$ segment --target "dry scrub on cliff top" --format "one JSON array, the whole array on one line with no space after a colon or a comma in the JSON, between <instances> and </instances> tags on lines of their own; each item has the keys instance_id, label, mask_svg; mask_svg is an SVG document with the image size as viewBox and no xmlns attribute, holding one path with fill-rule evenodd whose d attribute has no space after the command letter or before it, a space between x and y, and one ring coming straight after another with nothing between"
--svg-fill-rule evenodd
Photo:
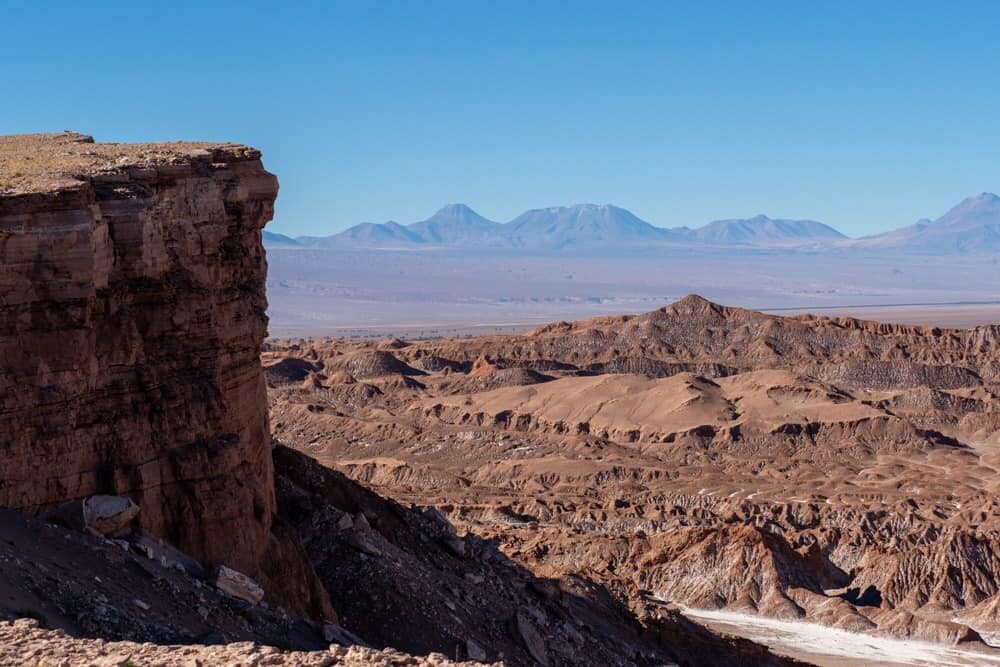
<instances>
[{"instance_id":1,"label":"dry scrub on cliff top","mask_svg":"<svg viewBox=\"0 0 1000 667\"><path fill-rule=\"evenodd\" d=\"M73 184L88 175L100 172L114 171L125 166L134 167L158 164L169 164L177 160L186 160L193 156L210 154L212 149L225 145L232 149L234 145L200 142L180 142L135 144L97 143L89 136L67 131L62 133L0 136L0 192L12 194L45 191Z\"/></svg>"}]
</instances>

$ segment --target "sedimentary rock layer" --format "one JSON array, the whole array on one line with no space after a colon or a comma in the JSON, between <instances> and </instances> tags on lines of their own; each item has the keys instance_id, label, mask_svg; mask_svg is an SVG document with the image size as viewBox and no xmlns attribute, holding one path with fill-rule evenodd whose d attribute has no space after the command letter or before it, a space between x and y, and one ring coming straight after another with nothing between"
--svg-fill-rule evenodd
<instances>
[{"instance_id":1,"label":"sedimentary rock layer","mask_svg":"<svg viewBox=\"0 0 1000 667\"><path fill-rule=\"evenodd\" d=\"M257 353L266 332L265 259L259 232L272 215L278 183L262 166L259 152L245 146L202 144L97 145L88 137L66 133L0 138L0 456L0 505L34 514L67 500L103 493L130 496L141 506L142 525L199 558L254 573L269 547L275 503L265 389Z\"/></svg>"}]
</instances>

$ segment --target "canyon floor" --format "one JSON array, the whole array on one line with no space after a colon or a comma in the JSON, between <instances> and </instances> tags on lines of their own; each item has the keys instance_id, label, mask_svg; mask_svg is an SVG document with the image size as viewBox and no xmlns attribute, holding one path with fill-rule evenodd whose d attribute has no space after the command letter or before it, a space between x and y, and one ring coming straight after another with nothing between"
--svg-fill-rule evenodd
<instances>
[{"instance_id":1,"label":"canyon floor","mask_svg":"<svg viewBox=\"0 0 1000 667\"><path fill-rule=\"evenodd\" d=\"M691 295L651 313L548 324L525 334L413 341L288 340L267 342L263 354L275 438L400 503L433 508L470 538L490 540L512 562L538 578L576 577L601 585L626 607L686 610L698 623L765 642L776 651L819 664L950 664L989 664L1000 659L1000 526L997 499L1000 463L1000 326L986 325L963 329L879 323L842 317L781 316L725 307ZM817 653L809 628L836 633L830 641L890 642L870 654ZM893 646L909 646L914 652L894 656Z\"/></svg>"}]
</instances>

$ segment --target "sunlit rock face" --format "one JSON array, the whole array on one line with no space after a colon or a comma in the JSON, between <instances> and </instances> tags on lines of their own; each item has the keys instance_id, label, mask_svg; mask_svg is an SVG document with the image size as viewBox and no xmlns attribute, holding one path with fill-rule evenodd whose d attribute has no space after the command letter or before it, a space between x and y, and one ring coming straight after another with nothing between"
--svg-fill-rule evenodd
<instances>
[{"instance_id":1,"label":"sunlit rock face","mask_svg":"<svg viewBox=\"0 0 1000 667\"><path fill-rule=\"evenodd\" d=\"M95 144L88 136L66 134L0 137L0 458L0 505L35 514L66 500L98 494L127 495L140 504L142 525L199 558L254 573L268 547L275 502L265 388L257 353L266 334L265 261L259 231L271 217L279 183L262 165L259 152L245 146L182 143L137 145Z\"/></svg>"}]
</instances>

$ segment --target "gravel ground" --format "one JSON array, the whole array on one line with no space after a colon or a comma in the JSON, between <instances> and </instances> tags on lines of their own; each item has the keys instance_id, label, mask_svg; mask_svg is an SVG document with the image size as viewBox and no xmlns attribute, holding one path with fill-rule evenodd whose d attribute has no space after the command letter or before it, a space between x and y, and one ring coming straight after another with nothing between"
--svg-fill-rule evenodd
<instances>
[{"instance_id":1,"label":"gravel ground","mask_svg":"<svg viewBox=\"0 0 1000 667\"><path fill-rule=\"evenodd\" d=\"M164 646L150 643L108 642L98 639L83 639L71 637L61 630L44 630L32 619L22 619L12 622L0 622L0 664L9 666L52 667L205 667L224 664L232 667L281 666L324 667L335 665L348 667L379 666L417 666L438 667L480 664L470 662L456 663L439 654L416 657L392 650L376 650L357 646L347 647L332 645L328 651L284 652L277 648L246 642L214 646L192 645Z\"/></svg>"}]
</instances>

